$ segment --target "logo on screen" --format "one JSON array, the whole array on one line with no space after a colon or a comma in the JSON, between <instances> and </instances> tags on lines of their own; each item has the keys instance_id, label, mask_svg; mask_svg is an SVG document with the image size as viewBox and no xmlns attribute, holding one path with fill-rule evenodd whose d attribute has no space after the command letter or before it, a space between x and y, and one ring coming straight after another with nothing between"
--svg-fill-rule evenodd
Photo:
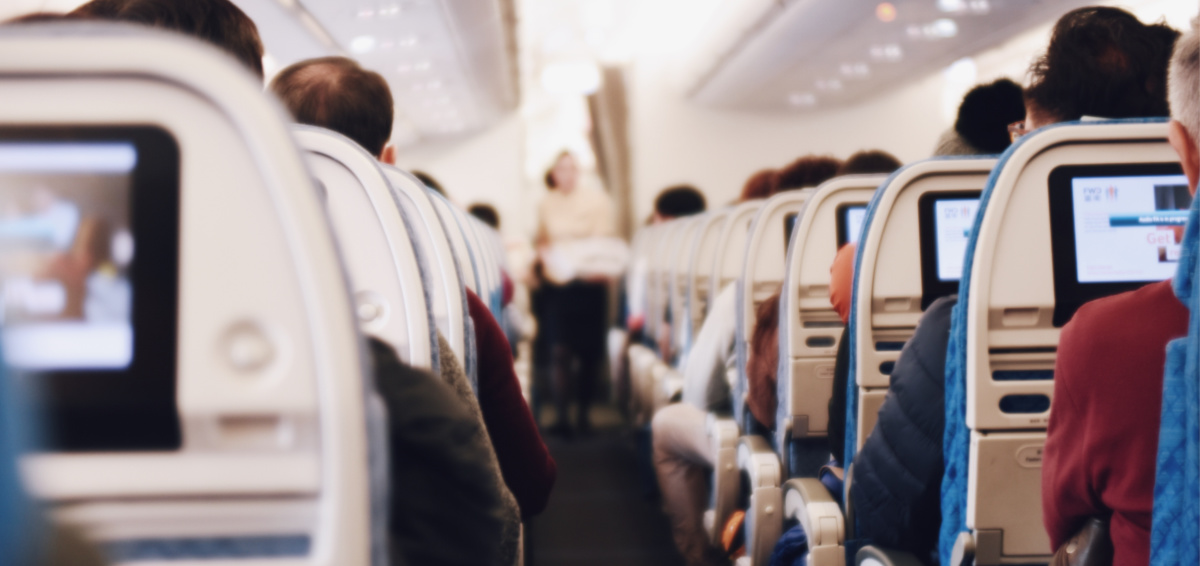
<instances>
[{"instance_id":1,"label":"logo on screen","mask_svg":"<svg viewBox=\"0 0 1200 566\"><path fill-rule=\"evenodd\" d=\"M1107 188L1095 187L1086 187L1082 189L1083 201L1096 203L1104 201L1112 202L1118 200L1118 188L1114 186L1108 186Z\"/></svg>"}]
</instances>

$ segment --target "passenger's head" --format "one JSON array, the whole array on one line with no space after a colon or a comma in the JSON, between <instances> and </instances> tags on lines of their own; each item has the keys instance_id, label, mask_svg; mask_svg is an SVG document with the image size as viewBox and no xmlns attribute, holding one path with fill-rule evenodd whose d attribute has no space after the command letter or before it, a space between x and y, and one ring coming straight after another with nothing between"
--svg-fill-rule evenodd
<instances>
[{"instance_id":1,"label":"passenger's head","mask_svg":"<svg viewBox=\"0 0 1200 566\"><path fill-rule=\"evenodd\" d=\"M706 208L706 201L702 193L694 187L689 185L678 185L663 190L656 198L654 205L654 220L660 222L684 216L702 213Z\"/></svg>"},{"instance_id":2,"label":"passenger's head","mask_svg":"<svg viewBox=\"0 0 1200 566\"><path fill-rule=\"evenodd\" d=\"M976 150L978 154L1001 154L1012 142L1008 129L1010 124L1024 120L1026 112L1024 98L1024 91L1020 85L1008 79L1000 79L991 83L976 86L965 95L959 107L954 129L964 142Z\"/></svg>"},{"instance_id":3,"label":"passenger's head","mask_svg":"<svg viewBox=\"0 0 1200 566\"><path fill-rule=\"evenodd\" d=\"M857 174L889 174L902 166L901 161L891 154L881 150L863 150L852 155L842 163L836 174L837 176Z\"/></svg>"},{"instance_id":4,"label":"passenger's head","mask_svg":"<svg viewBox=\"0 0 1200 566\"><path fill-rule=\"evenodd\" d=\"M270 88L283 102L297 122L326 128L343 134L386 163L395 163L394 147L388 145L394 118L393 100L390 89L381 75L363 68L354 60L344 57L325 57L298 62L284 69L271 81Z\"/></svg>"},{"instance_id":5,"label":"passenger's head","mask_svg":"<svg viewBox=\"0 0 1200 566\"><path fill-rule=\"evenodd\" d=\"M1167 115L1166 87L1167 67L1178 32L1162 24L1145 25L1130 13L1117 8L1092 6L1067 12L1056 24L1047 51L1031 66L1029 86L1025 92L1027 129L1031 130L1051 123L1076 120L1084 116L1110 118L1155 117Z\"/></svg>"},{"instance_id":6,"label":"passenger's head","mask_svg":"<svg viewBox=\"0 0 1200 566\"><path fill-rule=\"evenodd\" d=\"M262 61L264 50L256 25L247 15L229 0L95 0L73 11L75 15L136 23L174 31L200 39L216 46L236 58L261 79L264 75Z\"/></svg>"},{"instance_id":7,"label":"passenger's head","mask_svg":"<svg viewBox=\"0 0 1200 566\"><path fill-rule=\"evenodd\" d=\"M483 203L475 203L468 207L468 213L475 217L494 229L500 230L500 221L499 214L493 206Z\"/></svg>"},{"instance_id":8,"label":"passenger's head","mask_svg":"<svg viewBox=\"0 0 1200 566\"><path fill-rule=\"evenodd\" d=\"M544 179L548 189L569 193L577 187L579 173L577 161L569 151L562 151L556 158L545 174Z\"/></svg>"},{"instance_id":9,"label":"passenger's head","mask_svg":"<svg viewBox=\"0 0 1200 566\"><path fill-rule=\"evenodd\" d=\"M69 14L56 13L46 12L37 12L16 17L2 22L6 25L17 24L27 24L49 22L56 22L74 19L79 19Z\"/></svg>"},{"instance_id":10,"label":"passenger's head","mask_svg":"<svg viewBox=\"0 0 1200 566\"><path fill-rule=\"evenodd\" d=\"M829 156L808 155L797 159L776 174L772 195L784 191L811 187L815 187L836 176L842 164L840 160Z\"/></svg>"},{"instance_id":11,"label":"passenger's head","mask_svg":"<svg viewBox=\"0 0 1200 566\"><path fill-rule=\"evenodd\" d=\"M1169 84L1169 95L1172 120L1170 126L1170 142L1180 156L1182 167L1188 179L1191 192L1195 194L1200 173L1200 103L1197 99L1197 89L1200 82L1200 18L1192 19L1191 28L1177 43L1170 67Z\"/></svg>"},{"instance_id":12,"label":"passenger's head","mask_svg":"<svg viewBox=\"0 0 1200 566\"><path fill-rule=\"evenodd\" d=\"M775 182L776 170L764 169L753 174L745 183L738 199L742 202L757 199L764 199L771 195Z\"/></svg>"},{"instance_id":13,"label":"passenger's head","mask_svg":"<svg viewBox=\"0 0 1200 566\"><path fill-rule=\"evenodd\" d=\"M433 190L443 196L449 198L445 190L436 179L426 172L418 170L414 170L410 173L423 183L427 187Z\"/></svg>"}]
</instances>

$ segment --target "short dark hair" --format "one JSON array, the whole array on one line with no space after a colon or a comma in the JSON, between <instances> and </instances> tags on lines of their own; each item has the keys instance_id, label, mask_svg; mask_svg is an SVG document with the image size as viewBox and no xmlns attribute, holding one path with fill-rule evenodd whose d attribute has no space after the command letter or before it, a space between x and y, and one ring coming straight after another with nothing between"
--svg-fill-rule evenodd
<instances>
[{"instance_id":1,"label":"short dark hair","mask_svg":"<svg viewBox=\"0 0 1200 566\"><path fill-rule=\"evenodd\" d=\"M807 155L797 159L776 174L772 195L783 191L811 187L815 187L836 176L842 164L840 160L830 156Z\"/></svg>"},{"instance_id":2,"label":"short dark hair","mask_svg":"<svg viewBox=\"0 0 1200 566\"><path fill-rule=\"evenodd\" d=\"M444 197L448 196L445 190L437 180L429 174L423 171L417 170L412 170L411 174L423 183L427 187L438 193Z\"/></svg>"},{"instance_id":3,"label":"short dark hair","mask_svg":"<svg viewBox=\"0 0 1200 566\"><path fill-rule=\"evenodd\" d=\"M476 203L468 206L468 213L480 220L494 229L500 230L500 219L497 210L491 205L484 203Z\"/></svg>"},{"instance_id":4,"label":"short dark hair","mask_svg":"<svg viewBox=\"0 0 1200 566\"><path fill-rule=\"evenodd\" d=\"M171 30L203 40L220 48L237 59L261 79L264 75L262 61L264 50L256 25L246 14L229 0L94 0L74 11L77 15L137 23L153 27Z\"/></svg>"},{"instance_id":5,"label":"short dark hair","mask_svg":"<svg viewBox=\"0 0 1200 566\"><path fill-rule=\"evenodd\" d=\"M79 19L75 15L49 12L36 12L12 18L3 22L4 25L19 24L27 24L51 22L55 22Z\"/></svg>"},{"instance_id":6,"label":"short dark hair","mask_svg":"<svg viewBox=\"0 0 1200 566\"><path fill-rule=\"evenodd\" d=\"M327 128L347 136L375 156L381 155L391 135L394 116L394 103L388 84L380 74L363 68L355 60L344 57L334 56L301 61L284 69L271 81L270 88L283 102L297 122Z\"/></svg>"},{"instance_id":7,"label":"short dark hair","mask_svg":"<svg viewBox=\"0 0 1200 566\"><path fill-rule=\"evenodd\" d=\"M661 217L670 218L680 217L704 212L706 208L706 201L704 195L697 189L690 185L677 185L663 190L656 198L654 205L655 210Z\"/></svg>"},{"instance_id":8,"label":"short dark hair","mask_svg":"<svg viewBox=\"0 0 1200 566\"><path fill-rule=\"evenodd\" d=\"M1012 139L1007 129L1009 124L1025 119L1024 88L1006 77L987 84L976 86L965 95L959 107L954 128L961 138L971 146L985 153L1002 153L1011 143Z\"/></svg>"},{"instance_id":9,"label":"short dark hair","mask_svg":"<svg viewBox=\"0 0 1200 566\"><path fill-rule=\"evenodd\" d=\"M771 169L764 169L758 171L749 177L744 184L739 197L739 201L745 201L769 197L772 192L775 185L775 178L778 171Z\"/></svg>"},{"instance_id":10,"label":"short dark hair","mask_svg":"<svg viewBox=\"0 0 1200 566\"><path fill-rule=\"evenodd\" d=\"M889 174L902 166L901 161L891 154L881 150L864 150L855 153L843 162L837 173L837 176L859 174Z\"/></svg>"},{"instance_id":11,"label":"short dark hair","mask_svg":"<svg viewBox=\"0 0 1200 566\"><path fill-rule=\"evenodd\" d=\"M1035 61L1030 69L1030 85L1025 92L1025 100L1055 121L1077 120L1083 116L1115 118L1168 116L1166 79L1173 46L1180 33L1163 24L1145 25L1130 13L1117 8L1092 6L1074 10L1061 17L1056 24L1046 53Z\"/></svg>"}]
</instances>

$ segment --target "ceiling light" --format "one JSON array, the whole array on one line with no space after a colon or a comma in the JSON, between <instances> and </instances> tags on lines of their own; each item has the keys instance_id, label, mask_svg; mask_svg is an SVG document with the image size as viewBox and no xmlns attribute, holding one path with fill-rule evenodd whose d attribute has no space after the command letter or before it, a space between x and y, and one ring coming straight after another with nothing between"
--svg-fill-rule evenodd
<instances>
[{"instance_id":1,"label":"ceiling light","mask_svg":"<svg viewBox=\"0 0 1200 566\"><path fill-rule=\"evenodd\" d=\"M888 23L894 21L897 16L897 12L895 6L889 2L884 2L877 5L875 13L877 18L882 22Z\"/></svg>"},{"instance_id":2,"label":"ceiling light","mask_svg":"<svg viewBox=\"0 0 1200 566\"><path fill-rule=\"evenodd\" d=\"M869 50L870 55L872 59L877 61L894 62L901 60L903 56L902 48L896 44L886 44L884 45L872 45Z\"/></svg>"},{"instance_id":3,"label":"ceiling light","mask_svg":"<svg viewBox=\"0 0 1200 566\"><path fill-rule=\"evenodd\" d=\"M364 8L359 10L357 16L361 19L369 19L375 16L375 11L370 8Z\"/></svg>"},{"instance_id":4,"label":"ceiling light","mask_svg":"<svg viewBox=\"0 0 1200 566\"><path fill-rule=\"evenodd\" d=\"M842 90L844 84L838 79L835 78L831 79L823 79L817 80L816 85L819 90L829 92L837 92Z\"/></svg>"},{"instance_id":5,"label":"ceiling light","mask_svg":"<svg viewBox=\"0 0 1200 566\"><path fill-rule=\"evenodd\" d=\"M585 95L593 93L599 88L601 81L601 74L597 65L589 61L570 62L554 63L546 66L541 72L541 82L544 89L553 94L560 94Z\"/></svg>"},{"instance_id":6,"label":"ceiling light","mask_svg":"<svg viewBox=\"0 0 1200 566\"><path fill-rule=\"evenodd\" d=\"M427 61L421 61L416 63L411 67L415 70L420 71L427 71L431 69L432 65L431 61L425 60Z\"/></svg>"},{"instance_id":7,"label":"ceiling light","mask_svg":"<svg viewBox=\"0 0 1200 566\"><path fill-rule=\"evenodd\" d=\"M788 102L792 105L798 107L811 107L816 105L817 99L815 95L811 93L804 92L802 93L793 93L788 96Z\"/></svg>"},{"instance_id":8,"label":"ceiling light","mask_svg":"<svg viewBox=\"0 0 1200 566\"><path fill-rule=\"evenodd\" d=\"M866 78L870 73L869 66L865 63L842 63L839 68L842 75L851 78Z\"/></svg>"},{"instance_id":9,"label":"ceiling light","mask_svg":"<svg viewBox=\"0 0 1200 566\"><path fill-rule=\"evenodd\" d=\"M940 11L948 13L960 13L966 10L967 6L966 0L937 0L937 6Z\"/></svg>"},{"instance_id":10,"label":"ceiling light","mask_svg":"<svg viewBox=\"0 0 1200 566\"><path fill-rule=\"evenodd\" d=\"M349 45L351 52L358 54L364 54L373 50L376 44L376 39L372 36L358 36L351 40Z\"/></svg>"},{"instance_id":11,"label":"ceiling light","mask_svg":"<svg viewBox=\"0 0 1200 566\"><path fill-rule=\"evenodd\" d=\"M947 18L943 18L935 21L927 26L924 27L923 32L926 37L932 39L945 39L955 37L958 33L958 26L954 20Z\"/></svg>"},{"instance_id":12,"label":"ceiling light","mask_svg":"<svg viewBox=\"0 0 1200 566\"><path fill-rule=\"evenodd\" d=\"M970 0L968 4L970 12L980 15L990 13L990 4L989 0Z\"/></svg>"}]
</instances>

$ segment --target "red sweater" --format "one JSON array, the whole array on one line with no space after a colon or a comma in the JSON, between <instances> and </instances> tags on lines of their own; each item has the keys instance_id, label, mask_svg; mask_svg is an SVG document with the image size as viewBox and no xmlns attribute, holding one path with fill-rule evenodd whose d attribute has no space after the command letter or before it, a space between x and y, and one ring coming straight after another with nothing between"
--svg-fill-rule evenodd
<instances>
[{"instance_id":1,"label":"red sweater","mask_svg":"<svg viewBox=\"0 0 1200 566\"><path fill-rule=\"evenodd\" d=\"M491 439L505 483L519 504L523 517L531 517L544 510L556 478L556 465L541 437L530 409L522 395L509 344L504 333L487 307L474 292L467 290L469 314L473 322L478 358L478 399L485 425Z\"/></svg>"},{"instance_id":2,"label":"red sweater","mask_svg":"<svg viewBox=\"0 0 1200 566\"><path fill-rule=\"evenodd\" d=\"M1111 533L1115 551L1113 565L1146 565L1149 561L1149 544L1166 346L1169 341L1187 334L1188 311L1174 296L1170 280L1085 304L1062 330L1055 369L1055 386L1044 458L1042 487L1044 522L1055 550L1071 537L1088 517L1111 514Z\"/></svg>"}]
</instances>

